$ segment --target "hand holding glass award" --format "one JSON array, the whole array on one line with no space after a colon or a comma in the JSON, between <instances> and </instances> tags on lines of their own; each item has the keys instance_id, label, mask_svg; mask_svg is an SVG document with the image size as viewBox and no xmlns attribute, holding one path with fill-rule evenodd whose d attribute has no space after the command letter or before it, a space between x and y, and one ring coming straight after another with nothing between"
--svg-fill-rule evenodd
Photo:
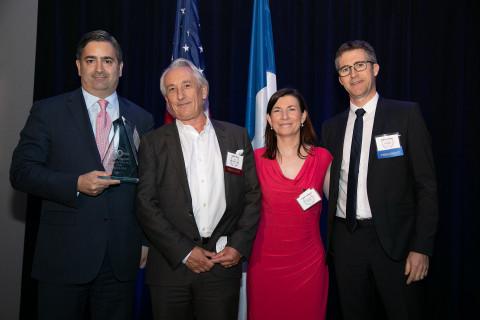
<instances>
[{"instance_id":1,"label":"hand holding glass award","mask_svg":"<svg viewBox=\"0 0 480 320\"><path fill-rule=\"evenodd\" d=\"M137 164L136 149L127 132L124 124L122 118L120 118L113 122L114 128L114 134L110 142L103 158L102 163L107 173L112 173L112 176L98 176L102 179L118 180L121 182L136 183L140 180L137 177ZM118 145L115 149L115 143L118 139Z\"/></svg>"}]
</instances>

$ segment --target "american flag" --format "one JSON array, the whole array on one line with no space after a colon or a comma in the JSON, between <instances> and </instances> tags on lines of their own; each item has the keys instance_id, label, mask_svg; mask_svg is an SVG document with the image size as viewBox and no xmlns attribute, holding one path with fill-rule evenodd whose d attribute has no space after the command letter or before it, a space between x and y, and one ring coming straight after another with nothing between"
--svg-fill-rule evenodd
<instances>
[{"instance_id":1,"label":"american flag","mask_svg":"<svg viewBox=\"0 0 480 320\"><path fill-rule=\"evenodd\" d=\"M195 0L177 0L177 4L175 26L175 32L173 42L172 61L178 58L183 58L189 60L202 71L205 76L205 67L203 55L203 48L200 39L200 24L197 1ZM164 124L171 123L174 119L172 115L166 109Z\"/></svg>"}]
</instances>

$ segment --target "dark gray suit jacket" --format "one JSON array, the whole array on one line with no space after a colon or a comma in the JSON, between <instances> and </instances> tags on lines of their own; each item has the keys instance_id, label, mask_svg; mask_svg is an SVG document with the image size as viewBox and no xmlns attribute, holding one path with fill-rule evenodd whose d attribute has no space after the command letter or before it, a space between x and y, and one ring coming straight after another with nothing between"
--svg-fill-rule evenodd
<instances>
[{"instance_id":1,"label":"dark gray suit jacket","mask_svg":"<svg viewBox=\"0 0 480 320\"><path fill-rule=\"evenodd\" d=\"M380 97L376 109L370 149L367 179L367 192L372 214L373 223L381 244L388 255L393 259L399 261L405 259L410 251L432 255L437 227L438 213L436 178L431 146L431 140L417 103L389 100ZM325 122L322 129L322 146L331 152L333 158L331 170L328 209L327 242L326 249L328 261L331 257L332 233L339 190L339 182L345 132L349 110L346 111ZM404 152L403 156L382 159L378 159L376 147L375 136L399 132L400 142Z\"/></svg>"},{"instance_id":2,"label":"dark gray suit jacket","mask_svg":"<svg viewBox=\"0 0 480 320\"><path fill-rule=\"evenodd\" d=\"M92 281L99 271L108 246L113 271L118 280L125 281L135 279L138 271L142 240L142 232L133 214L135 185L131 184L123 184L111 187L95 198L81 193L77 197L77 182L80 175L96 170L104 171L96 144L93 131L81 88L72 92L35 102L32 108L26 124L21 133L20 141L13 154L10 175L11 184L15 188L42 198L41 216L33 264L32 277L43 281L70 284L80 284ZM149 113L131 102L118 97L120 113L129 123L132 131L135 126L139 134L149 131L153 128L153 118Z\"/></svg>"},{"instance_id":3,"label":"dark gray suit jacket","mask_svg":"<svg viewBox=\"0 0 480 320\"><path fill-rule=\"evenodd\" d=\"M224 166L228 151L234 153L238 150L244 150L243 175L237 175L224 171L226 203L226 210L214 231L208 244L202 245L199 233L193 213L192 203L178 131L175 122L164 126L145 135L142 139L139 155L139 180L136 201L136 215L151 244L147 264L146 283L156 285L187 285L199 277L181 262L194 247L198 246L210 251L215 251L215 245L220 236L228 236L228 245L239 251L246 260L249 256L255 236L260 215L260 188L257 178L253 152L249 136L245 129L232 124L212 120L222 156ZM241 277L241 264L227 269L217 264L210 270L221 277Z\"/></svg>"}]
</instances>

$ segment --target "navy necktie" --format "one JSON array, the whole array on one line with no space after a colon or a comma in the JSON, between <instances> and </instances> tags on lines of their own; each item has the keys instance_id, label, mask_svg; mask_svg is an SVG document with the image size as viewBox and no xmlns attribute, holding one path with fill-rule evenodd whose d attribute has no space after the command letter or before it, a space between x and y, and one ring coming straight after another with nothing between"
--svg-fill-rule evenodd
<instances>
[{"instance_id":1,"label":"navy necktie","mask_svg":"<svg viewBox=\"0 0 480 320\"><path fill-rule=\"evenodd\" d=\"M349 231L352 232L356 229L357 225L356 212L357 214L357 191L359 167L362 142L363 126L363 116L366 112L362 107L355 112L357 116L354 125L351 147L350 159L348 177L346 212L346 226Z\"/></svg>"}]
</instances>

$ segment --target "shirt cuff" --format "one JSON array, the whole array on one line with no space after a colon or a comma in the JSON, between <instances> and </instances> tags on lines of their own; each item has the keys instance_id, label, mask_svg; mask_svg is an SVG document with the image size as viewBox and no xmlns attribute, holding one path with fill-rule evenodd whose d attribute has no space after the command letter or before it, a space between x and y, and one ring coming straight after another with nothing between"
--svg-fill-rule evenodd
<instances>
[{"instance_id":1,"label":"shirt cuff","mask_svg":"<svg viewBox=\"0 0 480 320\"><path fill-rule=\"evenodd\" d=\"M185 264L191 254L193 250L191 251L190 252L182 261L183 264Z\"/></svg>"}]
</instances>

